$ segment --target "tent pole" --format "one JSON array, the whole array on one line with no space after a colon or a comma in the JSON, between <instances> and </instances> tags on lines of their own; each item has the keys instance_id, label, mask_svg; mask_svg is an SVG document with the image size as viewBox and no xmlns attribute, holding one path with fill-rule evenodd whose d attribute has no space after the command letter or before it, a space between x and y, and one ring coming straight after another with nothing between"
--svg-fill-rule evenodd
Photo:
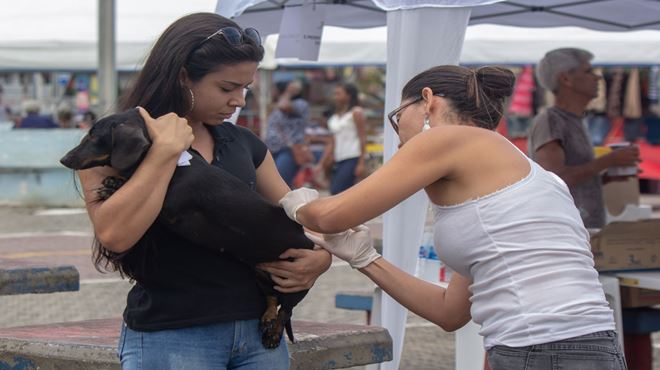
<instances>
[{"instance_id":1,"label":"tent pole","mask_svg":"<svg viewBox=\"0 0 660 370\"><path fill-rule=\"evenodd\" d=\"M467 26L470 18L471 8L422 8L403 10L387 11L387 49L385 113L390 112L400 104L402 88L411 77L433 66L450 64L457 65L459 60ZM421 190L383 215L383 257L406 272L414 273L419 247L424 229L428 205L428 196ZM372 311L372 319L379 325L388 329L393 341L393 361L380 364L380 370L395 370L399 368L406 326L407 310L397 303L388 294L382 294L380 312ZM399 139L385 118L384 123L384 160L388 161L397 150ZM457 363L457 369L478 369L484 366L463 366ZM479 360L484 360L482 356L475 356Z\"/></svg>"},{"instance_id":2,"label":"tent pole","mask_svg":"<svg viewBox=\"0 0 660 370\"><path fill-rule=\"evenodd\" d=\"M115 47L115 24L116 4L115 0L98 0L98 71L97 71L99 83L99 108L101 114L106 114L112 112L117 96L116 48Z\"/></svg>"},{"instance_id":3,"label":"tent pole","mask_svg":"<svg viewBox=\"0 0 660 370\"><path fill-rule=\"evenodd\" d=\"M259 80L258 99L260 130L260 138L265 141L267 128L268 110L272 97L271 95L272 81L272 71L263 69L259 69Z\"/></svg>"}]
</instances>

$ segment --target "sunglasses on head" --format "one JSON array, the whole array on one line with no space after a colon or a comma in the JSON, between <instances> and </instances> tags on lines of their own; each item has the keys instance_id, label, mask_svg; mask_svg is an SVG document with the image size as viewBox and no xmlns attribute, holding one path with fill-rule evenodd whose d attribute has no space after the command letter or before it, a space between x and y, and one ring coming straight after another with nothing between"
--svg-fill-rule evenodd
<instances>
[{"instance_id":1,"label":"sunglasses on head","mask_svg":"<svg viewBox=\"0 0 660 370\"><path fill-rule=\"evenodd\" d=\"M231 26L227 27L224 27L215 32L204 39L197 47L201 46L203 44L207 41L218 35L222 35L229 44L235 47L242 46L245 42L245 38L249 39L256 45L261 45L262 41L260 36L257 30L253 28L247 28L241 31L239 28Z\"/></svg>"}]
</instances>

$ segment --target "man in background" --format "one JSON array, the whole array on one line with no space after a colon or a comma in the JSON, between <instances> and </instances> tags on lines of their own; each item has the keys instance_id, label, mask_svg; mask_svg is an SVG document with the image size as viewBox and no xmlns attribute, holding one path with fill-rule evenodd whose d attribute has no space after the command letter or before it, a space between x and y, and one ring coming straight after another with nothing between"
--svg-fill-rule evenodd
<instances>
[{"instance_id":1,"label":"man in background","mask_svg":"<svg viewBox=\"0 0 660 370\"><path fill-rule=\"evenodd\" d=\"M601 228L605 223L606 217L602 189L603 181L615 180L604 175L605 170L611 167L626 166L636 166L639 161L639 148L633 145L618 149L595 159L592 141L583 122L583 117L587 104L597 96L599 76L593 72L591 62L593 55L586 50L571 48L563 48L549 51L539 63L536 70L537 78L541 86L551 91L555 97L555 104L535 117L529 135L528 148L530 157L547 170L554 172L568 185L576 205L587 228Z\"/></svg>"},{"instance_id":2,"label":"man in background","mask_svg":"<svg viewBox=\"0 0 660 370\"><path fill-rule=\"evenodd\" d=\"M33 100L29 100L24 103L24 110L26 115L15 128L56 128L60 127L50 118L45 116L40 115L40 111L41 107L38 101Z\"/></svg>"}]
</instances>

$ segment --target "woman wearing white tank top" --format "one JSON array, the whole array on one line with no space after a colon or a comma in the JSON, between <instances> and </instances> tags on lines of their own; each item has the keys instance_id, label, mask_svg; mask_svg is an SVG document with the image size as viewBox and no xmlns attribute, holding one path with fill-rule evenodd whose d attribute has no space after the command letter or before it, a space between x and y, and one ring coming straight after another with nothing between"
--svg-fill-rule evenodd
<instances>
[{"instance_id":1,"label":"woman wearing white tank top","mask_svg":"<svg viewBox=\"0 0 660 370\"><path fill-rule=\"evenodd\" d=\"M558 177L535 164L503 137L493 131L501 118L504 100L511 94L515 77L508 69L484 66L475 70L456 66L439 66L420 73L408 82L402 92L402 104L387 116L402 142L399 152L372 175L341 194L320 199L313 189L301 189L288 193L280 202L290 217L311 230L328 234L322 239L312 236L318 243L362 272L408 309L449 331L459 329L471 319L480 324L491 370L534 369L627 369L616 337L612 313L607 304L593 264L587 232L565 184ZM440 257L456 271L446 289L418 279L400 270L382 258L374 249L368 230L361 224L384 212L423 188L434 205L435 221L435 241Z\"/></svg>"},{"instance_id":2,"label":"woman wearing white tank top","mask_svg":"<svg viewBox=\"0 0 660 370\"><path fill-rule=\"evenodd\" d=\"M356 86L350 83L346 83L335 87L333 94L335 109L334 113L328 120L328 128L333 134L331 142L320 161L322 167L331 172L330 191L332 195L337 194L354 185L356 180L362 176L365 170L364 157L366 153L366 120L363 110L359 105L358 90Z\"/></svg>"}]
</instances>

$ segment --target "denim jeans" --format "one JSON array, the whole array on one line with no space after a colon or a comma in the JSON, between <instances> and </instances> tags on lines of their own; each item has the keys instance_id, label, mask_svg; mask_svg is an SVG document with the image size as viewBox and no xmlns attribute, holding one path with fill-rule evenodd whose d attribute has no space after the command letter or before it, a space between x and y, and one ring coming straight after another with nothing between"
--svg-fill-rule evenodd
<instances>
[{"instance_id":1,"label":"denim jeans","mask_svg":"<svg viewBox=\"0 0 660 370\"><path fill-rule=\"evenodd\" d=\"M277 168L280 175L290 188L291 187L294 179L300 167L296 164L292 152L290 148L286 147L272 154Z\"/></svg>"},{"instance_id":2,"label":"denim jeans","mask_svg":"<svg viewBox=\"0 0 660 370\"><path fill-rule=\"evenodd\" d=\"M118 353L123 370L153 369L162 370L174 369L217 370L231 369L250 370L272 369L277 370L288 370L290 366L287 344L284 338L276 349L265 349L261 342L261 334L258 329L259 321L255 319L169 330L142 332L132 330L123 323L118 345Z\"/></svg>"},{"instance_id":3,"label":"denim jeans","mask_svg":"<svg viewBox=\"0 0 660 370\"><path fill-rule=\"evenodd\" d=\"M356 177L355 176L355 170L358 164L359 158L350 158L336 163L333 172L330 186L330 190L332 195L337 194L347 189L355 184Z\"/></svg>"},{"instance_id":4,"label":"denim jeans","mask_svg":"<svg viewBox=\"0 0 660 370\"><path fill-rule=\"evenodd\" d=\"M610 121L606 116L602 115L595 115L588 118L588 129L593 145L603 145L606 138L609 132L610 128Z\"/></svg>"},{"instance_id":5,"label":"denim jeans","mask_svg":"<svg viewBox=\"0 0 660 370\"><path fill-rule=\"evenodd\" d=\"M611 331L603 331L549 343L523 347L494 346L487 353L488 360L491 370L626 370L627 366L615 332Z\"/></svg>"},{"instance_id":6,"label":"denim jeans","mask_svg":"<svg viewBox=\"0 0 660 370\"><path fill-rule=\"evenodd\" d=\"M532 122L531 118L527 117L513 116L508 116L506 119L508 137L513 138L527 137L529 129Z\"/></svg>"}]
</instances>

